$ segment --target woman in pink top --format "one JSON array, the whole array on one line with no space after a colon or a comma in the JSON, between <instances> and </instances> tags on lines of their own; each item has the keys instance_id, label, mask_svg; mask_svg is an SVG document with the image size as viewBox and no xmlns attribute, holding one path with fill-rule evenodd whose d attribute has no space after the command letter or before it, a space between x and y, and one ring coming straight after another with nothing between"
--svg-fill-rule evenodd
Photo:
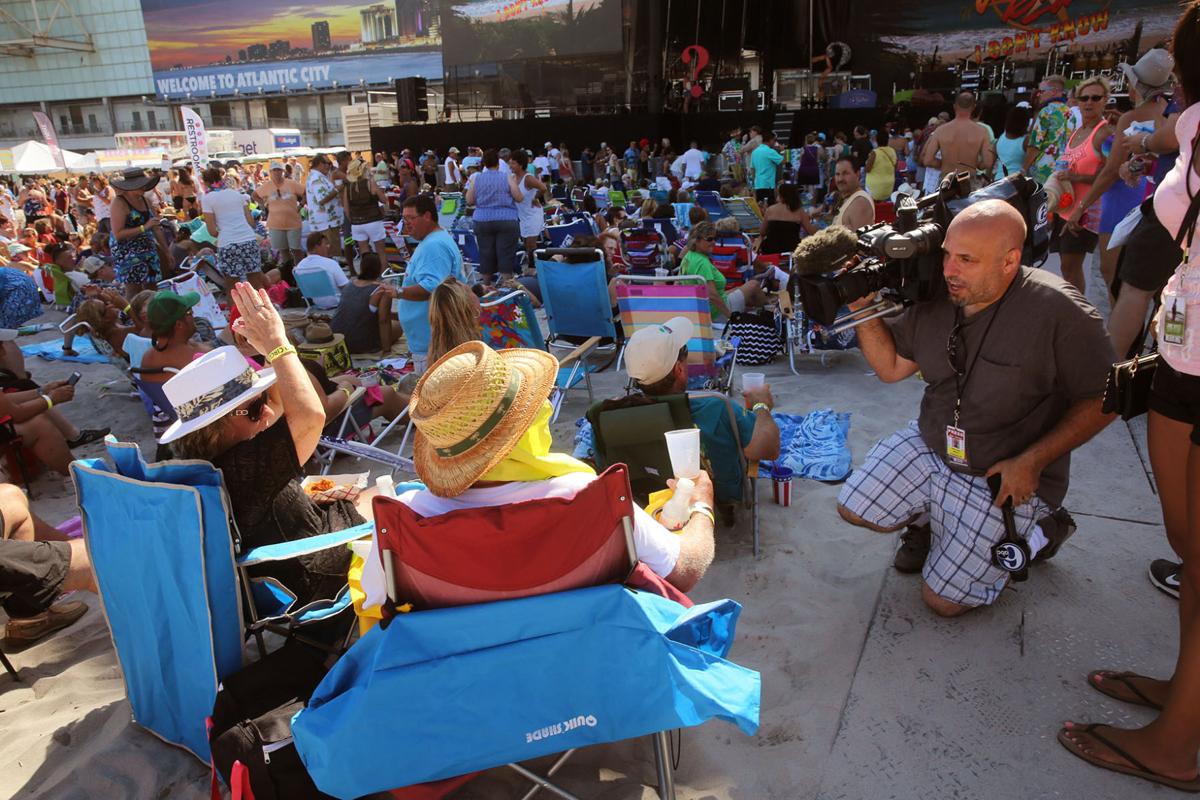
<instances>
[{"instance_id":1,"label":"woman in pink top","mask_svg":"<svg viewBox=\"0 0 1200 800\"><path fill-rule=\"evenodd\" d=\"M1174 588L1179 598L1180 639L1178 660L1171 678L1160 680L1128 672L1097 671L1088 676L1093 688L1118 700L1159 710L1159 716L1144 727L1132 729L1067 722L1057 738L1072 753L1094 765L1186 791L1200 792L1197 758L1200 748L1200 502L1200 344L1200 243L1194 239L1164 291L1156 329L1163 358L1155 373L1149 409L1149 447L1168 540L1182 561ZM1200 2L1192 0L1178 22L1172 46L1179 85L1175 97L1185 109L1176 124L1180 153L1175 166L1155 193L1154 212L1170 234L1187 233L1184 218L1193 202L1200 207L1200 167L1195 146L1200 128Z\"/></svg>"},{"instance_id":2,"label":"woman in pink top","mask_svg":"<svg viewBox=\"0 0 1200 800\"><path fill-rule=\"evenodd\" d=\"M1094 76L1077 85L1074 91L1082 116L1082 123L1069 137L1064 157L1068 164L1067 169L1058 171L1059 180L1070 181L1076 204L1086 194L1106 161L1101 146L1112 133L1111 126L1104 122L1103 113L1110 93L1108 81L1100 76ZM1099 210L1092 206L1083 215L1078 225L1068 222L1061 231L1059 242L1062 276L1082 293L1086 292L1083 265L1087 254L1094 251L1098 240ZM1058 212L1064 220L1069 220L1076 209L1074 205Z\"/></svg>"}]
</instances>

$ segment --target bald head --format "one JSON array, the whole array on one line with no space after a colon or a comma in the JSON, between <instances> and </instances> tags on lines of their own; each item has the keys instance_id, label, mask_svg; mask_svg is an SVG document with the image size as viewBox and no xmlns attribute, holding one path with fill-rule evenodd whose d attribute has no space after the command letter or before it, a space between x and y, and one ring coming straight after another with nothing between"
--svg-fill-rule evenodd
<instances>
[{"instance_id":1,"label":"bald head","mask_svg":"<svg viewBox=\"0 0 1200 800\"><path fill-rule=\"evenodd\" d=\"M949 231L954 231L960 228L970 228L974 234L976 228L985 229L995 241L998 249L1002 252L1023 248L1027 232L1027 226L1020 213L1010 204L1001 200L993 199L978 202L967 207L954 217L949 227Z\"/></svg>"}]
</instances>

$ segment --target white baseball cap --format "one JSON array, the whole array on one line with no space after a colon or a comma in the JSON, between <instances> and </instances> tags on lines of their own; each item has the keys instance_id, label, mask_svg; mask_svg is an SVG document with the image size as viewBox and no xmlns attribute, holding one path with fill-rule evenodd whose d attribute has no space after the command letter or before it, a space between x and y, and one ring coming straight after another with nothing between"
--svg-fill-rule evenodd
<instances>
[{"instance_id":1,"label":"white baseball cap","mask_svg":"<svg viewBox=\"0 0 1200 800\"><path fill-rule=\"evenodd\" d=\"M644 327L633 334L627 343L624 357L627 374L642 385L652 384L666 377L678 362L679 352L693 336L694 327L692 322L684 317L673 317L663 324Z\"/></svg>"}]
</instances>

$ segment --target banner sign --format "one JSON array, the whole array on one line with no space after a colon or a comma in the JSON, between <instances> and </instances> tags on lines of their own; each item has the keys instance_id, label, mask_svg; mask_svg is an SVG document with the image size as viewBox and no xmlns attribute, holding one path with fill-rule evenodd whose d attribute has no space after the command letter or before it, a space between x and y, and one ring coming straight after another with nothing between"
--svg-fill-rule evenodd
<instances>
[{"instance_id":1,"label":"banner sign","mask_svg":"<svg viewBox=\"0 0 1200 800\"><path fill-rule=\"evenodd\" d=\"M871 32L864 37L876 39L890 49L926 56L935 54L946 63L962 58L974 60L1008 57L1023 60L1045 59L1048 49L1061 45L1072 51L1082 49L1090 52L1115 51L1137 35L1139 54L1169 38L1180 13L1179 4L1168 0L923 0L921 4L905 5L904 14L897 17L893 0L872 0L864 7L858 30Z\"/></svg>"},{"instance_id":2,"label":"banner sign","mask_svg":"<svg viewBox=\"0 0 1200 800\"><path fill-rule=\"evenodd\" d=\"M58 144L56 134L51 120L43 113L39 111L32 111L33 115L43 138L50 151L53 158L59 169L65 169L66 167L64 156Z\"/></svg>"},{"instance_id":3,"label":"banner sign","mask_svg":"<svg viewBox=\"0 0 1200 800\"><path fill-rule=\"evenodd\" d=\"M13 172L14 166L13 153L11 149L0 149L0 172Z\"/></svg>"},{"instance_id":4,"label":"banner sign","mask_svg":"<svg viewBox=\"0 0 1200 800\"><path fill-rule=\"evenodd\" d=\"M373 86L388 85L394 79L420 76L432 81L442 78L441 0L339 0L333 3L300 3L292 0L140 0L158 98L180 100L270 94L356 88L362 83Z\"/></svg>"},{"instance_id":5,"label":"banner sign","mask_svg":"<svg viewBox=\"0 0 1200 800\"><path fill-rule=\"evenodd\" d=\"M195 176L199 176L205 168L209 159L205 126L202 118L192 109L186 106L181 106L181 110L185 133L187 157L191 160Z\"/></svg>"},{"instance_id":6,"label":"banner sign","mask_svg":"<svg viewBox=\"0 0 1200 800\"><path fill-rule=\"evenodd\" d=\"M111 170L119 167L140 166L153 166L157 168L167 152L161 148L127 148L123 149L111 149L94 151L97 167L105 171Z\"/></svg>"}]
</instances>

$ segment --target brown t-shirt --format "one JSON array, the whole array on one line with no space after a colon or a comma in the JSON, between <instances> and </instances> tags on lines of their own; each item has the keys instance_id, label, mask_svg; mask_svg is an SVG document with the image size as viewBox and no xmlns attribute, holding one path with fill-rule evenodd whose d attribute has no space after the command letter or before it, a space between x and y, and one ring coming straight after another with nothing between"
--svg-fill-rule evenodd
<instances>
[{"instance_id":1,"label":"brown t-shirt","mask_svg":"<svg viewBox=\"0 0 1200 800\"><path fill-rule=\"evenodd\" d=\"M974 365L964 385L959 427L965 431L968 468L950 468L980 476L997 461L1016 456L1050 431L1073 403L1103 396L1107 375L1115 356L1100 314L1072 285L1044 270L1022 267L1006 298L963 320L962 331L966 354L961 364ZM960 311L945 297L909 307L890 323L898 354L917 363L926 384L918 422L923 442L946 460L946 427L953 424L957 394L956 375L947 355L947 344ZM1068 488L1069 452L1042 472L1037 494L1054 508L1061 504ZM981 345L985 332L993 316L997 318Z\"/></svg>"}]
</instances>

